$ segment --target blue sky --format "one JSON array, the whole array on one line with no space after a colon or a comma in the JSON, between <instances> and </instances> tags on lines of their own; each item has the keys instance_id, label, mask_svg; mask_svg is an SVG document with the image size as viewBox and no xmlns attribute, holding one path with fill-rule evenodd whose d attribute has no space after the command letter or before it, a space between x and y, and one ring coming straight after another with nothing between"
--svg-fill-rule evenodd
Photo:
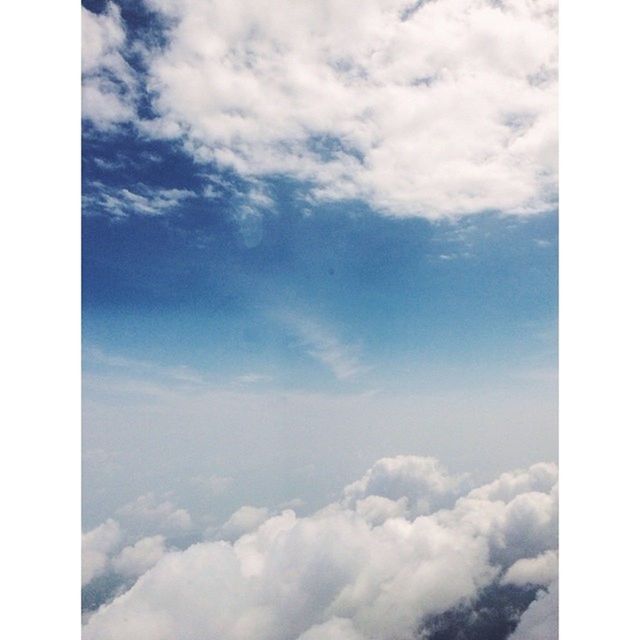
<instances>
[{"instance_id":1,"label":"blue sky","mask_svg":"<svg viewBox=\"0 0 640 640\"><path fill-rule=\"evenodd\" d=\"M316 1L267 0L123 0L85 3L83 10L82 106L83 506L83 634L88 638L184 637L379 640L423 634L456 611L464 634L464 605L506 592L504 637L527 638L530 626L551 639L557 626L557 378L558 213L557 208L557 20L554 0ZM526 594L518 609L512 607L519 588Z\"/></svg>"},{"instance_id":2,"label":"blue sky","mask_svg":"<svg viewBox=\"0 0 640 640\"><path fill-rule=\"evenodd\" d=\"M264 14L245 15L251 8L222 3L217 6L194 3L85 3L83 74L83 323L85 518L93 525L145 491L172 492L193 510L221 519L247 501L272 505L294 499L317 505L384 454L439 454L452 468L485 474L556 457L557 211L555 181L555 86L551 66L556 46L536 17L515 17L501 48L476 47L474 37L461 36L459 51L429 40L424 58L407 59L404 42L420 36L413 23L450 20L439 6L384 17L385 34L362 14L361 40L342 35L348 6L317 16L315 6L298 7L290 18L303 32L311 23L332 40L335 53L326 58L325 40L299 40L295 28L283 31ZM207 476L230 480L213 507L196 487ZM493 25L470 13L469 32L494 36ZM377 58L361 46L384 40ZM524 51L517 37L523 28L530 36ZM321 90L306 78L323 78Z\"/></svg>"},{"instance_id":3,"label":"blue sky","mask_svg":"<svg viewBox=\"0 0 640 640\"><path fill-rule=\"evenodd\" d=\"M257 215L249 242L236 215L239 199L232 176L219 175L233 187L210 199L201 195L212 178L198 177L198 167L176 147L165 143L147 143L124 135L91 138L84 146L85 200L100 190L173 189L191 190L194 194L156 215L141 214L132 209L116 216L90 201L86 204L83 228L84 345L134 359L189 367L223 384L243 375L265 376L277 387L315 388L419 387L442 377L464 379L553 369L555 361L555 322L557 311L557 217L554 212L523 218L508 218L496 213L450 222L432 222L414 218L383 217L358 201L311 205L304 202L298 186L289 180L268 181L261 187L272 203ZM342 378L330 366L308 352L314 348L300 333L299 323L308 323L352 356L362 369Z\"/></svg>"},{"instance_id":4,"label":"blue sky","mask_svg":"<svg viewBox=\"0 0 640 640\"><path fill-rule=\"evenodd\" d=\"M347 449L372 436L378 440L373 452L357 463L330 452L336 439L327 439L321 456L332 456L337 476L348 480L355 464L364 467L378 455L399 451L431 453L435 439L455 468L455 450L481 433L493 451L465 452L458 463L488 474L488 470L555 456L557 270L557 213L515 218L492 212L453 222L383 216L361 202L321 203L311 207L300 198L300 186L288 180L265 181L261 187L273 203L258 215L248 243L237 215L239 181L221 172L219 176L234 187L215 200L201 195L210 179L199 178L197 168L175 145L145 142L120 134L97 137L84 144L85 199L99 189L188 189L197 194L154 216L130 211L116 216L88 202L83 223L83 331L86 410L85 439L89 451L119 452L130 444L136 452L123 463L126 470L146 459L146 481L121 488L119 476L112 476L111 500L88 491L86 513L98 519L134 495L159 486L168 491L183 485L183 499L195 510L200 499L189 483L195 476L243 477L230 495L218 499L222 515L243 502L271 503L300 497L291 493L293 487L313 504L319 479L299 480L299 470L283 473L282 455L299 459L297 467L321 468L316 453L298 442L296 452L278 453L283 447L281 429L290 434L298 420L309 420L307 404L292 409L291 425L282 427L280 409L267 408L273 415L252 416L251 439L262 439L272 453L243 466L237 456L249 458L246 442L230 439L221 447L218 434L244 418L219 419L216 409L200 405L196 417L175 406L164 412L170 422L195 421L180 427L180 436L168 423L153 434L135 432L150 421L145 391L113 386L113 380L150 384L197 399L212 389L261 402L278 394L323 394L325 400L372 396L364 405L388 418L377 436L355 420L349 405L327 408L332 425L345 421ZM191 427L196 449L221 448L222 459L171 444L175 438L188 438ZM87 488L111 486L98 469L87 469ZM181 458L172 465L160 452L167 446ZM314 418L311 429L323 434L331 429ZM325 478L320 484L323 498L333 487ZM533 418L516 425L520 413L529 411ZM498 442L507 452L495 451Z\"/></svg>"}]
</instances>

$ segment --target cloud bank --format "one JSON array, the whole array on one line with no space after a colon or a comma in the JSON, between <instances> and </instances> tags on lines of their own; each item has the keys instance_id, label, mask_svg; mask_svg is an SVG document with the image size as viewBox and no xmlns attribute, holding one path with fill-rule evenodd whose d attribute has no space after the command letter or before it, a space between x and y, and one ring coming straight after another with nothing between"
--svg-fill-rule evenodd
<instances>
[{"instance_id":1,"label":"cloud bank","mask_svg":"<svg viewBox=\"0 0 640 640\"><path fill-rule=\"evenodd\" d=\"M520 618L506 620L515 640L552 639L557 628L557 598L555 572L557 541L557 468L549 463L502 475L496 482L470 490L462 488L467 480L449 476L438 462L430 458L399 456L378 461L360 480L347 487L340 499L311 515L299 518L291 509L268 517L266 511L245 508L229 521L240 526L229 532L229 540L196 543L183 550L166 551L160 538L135 545L116 556L133 574L143 569L147 560L153 564L130 589L92 614L82 632L85 640L167 639L190 640L198 638L270 640L382 640L437 637L432 622L448 612L471 605L491 588L498 593L515 593L523 581L534 589Z\"/></svg>"},{"instance_id":2,"label":"cloud bank","mask_svg":"<svg viewBox=\"0 0 640 640\"><path fill-rule=\"evenodd\" d=\"M163 46L125 43L120 16L112 4L104 16L85 16L85 117L101 127L131 119L145 136L178 141L189 154L202 164L231 169L248 180L282 176L297 180L308 200L362 199L381 212L434 219L492 210L518 214L554 209L557 186L557 4L555 0L446 0L412 3L402 0L296 2L287 0L245 2L197 0L146 0L146 5L163 26ZM144 68L139 78L149 110L144 118L131 114L137 90L124 56L132 46L143 51Z\"/></svg>"}]
</instances>

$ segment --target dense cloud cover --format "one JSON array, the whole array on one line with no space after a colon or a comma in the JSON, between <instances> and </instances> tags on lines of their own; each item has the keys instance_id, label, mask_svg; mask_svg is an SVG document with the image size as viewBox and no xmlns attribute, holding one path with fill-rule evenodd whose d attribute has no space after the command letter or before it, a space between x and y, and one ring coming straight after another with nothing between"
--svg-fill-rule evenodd
<instances>
[{"instance_id":1,"label":"dense cloud cover","mask_svg":"<svg viewBox=\"0 0 640 640\"><path fill-rule=\"evenodd\" d=\"M145 37L126 37L127 26L114 3L100 16L84 10L84 117L102 131L130 121L143 136L175 141L203 166L229 168L248 181L281 175L296 179L309 201L360 198L382 212L435 218L493 210L514 213L544 211L555 207L557 184L557 4L555 0L441 0L434 2L383 0L361 3L326 0L320 2L207 0L145 0L157 32ZM126 60L137 60L136 74Z\"/></svg>"},{"instance_id":2,"label":"dense cloud cover","mask_svg":"<svg viewBox=\"0 0 640 640\"><path fill-rule=\"evenodd\" d=\"M537 464L529 469L504 474L494 482L468 491L468 478L451 477L435 459L401 456L379 460L360 480L348 486L339 500L309 516L299 517L289 509L268 517L266 510L242 509L219 531L232 539L196 543L183 550L166 550L163 537L146 538L120 551L116 546L101 545L102 565L129 575L143 573L130 589L92 614L82 633L85 640L193 640L212 637L218 640L386 640L419 637L478 637L471 632L461 636L446 636L446 628L472 620L476 630L495 629L518 640L551 639L557 634L557 470L554 464ZM103 526L85 535L90 543L104 537ZM85 561L95 568L95 554L85 554Z\"/></svg>"}]
</instances>

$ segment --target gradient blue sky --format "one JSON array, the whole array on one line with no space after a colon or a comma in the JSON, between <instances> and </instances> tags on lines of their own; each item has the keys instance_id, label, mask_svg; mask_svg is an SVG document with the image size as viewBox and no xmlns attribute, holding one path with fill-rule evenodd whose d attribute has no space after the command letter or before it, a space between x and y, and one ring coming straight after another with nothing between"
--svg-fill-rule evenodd
<instances>
[{"instance_id":1,"label":"gradient blue sky","mask_svg":"<svg viewBox=\"0 0 640 640\"><path fill-rule=\"evenodd\" d=\"M367 189L375 173L373 148L351 149L338 132L311 134L304 141L309 168L273 172L261 161L252 166L202 156L202 146L217 154L222 142L192 133L212 114L181 115L182 134L157 132L173 117L160 97L152 82L153 68L140 47L169 47L173 36L168 23L128 2L120 6L85 2L94 17L100 12L127 36L98 48L103 60L84 72L96 82L103 102L122 100L108 117L87 99L83 134L83 320L85 519L93 525L142 492L171 492L191 508L222 518L246 502L272 505L294 499L317 505L383 455L399 453L437 454L452 468L492 477L496 471L556 457L557 212L546 183L539 186L512 157L481 179L486 188L446 182L454 203L443 207L440 197L427 198L421 215L422 177L430 175L430 164L383 186ZM336 161L359 162L363 173L352 183L329 182L330 197L319 197L314 173ZM225 151L244 157L244 144L279 152L283 141L258 138L226 143ZM505 130L523 135L523 122L536 122L528 105L521 118L514 107L502 120ZM212 504L197 482L212 477L229 479L227 490ZM454 194L474 191L478 205Z\"/></svg>"},{"instance_id":2,"label":"gradient blue sky","mask_svg":"<svg viewBox=\"0 0 640 640\"><path fill-rule=\"evenodd\" d=\"M163 215L144 216L133 213L114 218L89 203L83 226L84 347L164 366L185 366L222 385L244 375L264 376L277 388L324 389L360 388L421 389L425 384L450 385L465 381L497 379L553 370L556 356L555 335L557 308L557 216L553 213L515 219L489 213L466 220L434 223L416 218L400 219L380 216L360 202L343 202L310 206L297 197L297 186L287 181L270 181L264 186L273 202L253 223L252 236L248 241L234 213L236 195L229 193L213 200L198 196L190 197ZM95 181L117 190L143 184L155 189L202 189L206 180L197 176L197 167L170 144L147 144L122 135L85 142L85 197L92 195ZM305 337L304 323L334 343L345 360L353 360L353 372L340 373L314 355L313 336ZM88 359L88 370L107 363Z\"/></svg>"}]
</instances>

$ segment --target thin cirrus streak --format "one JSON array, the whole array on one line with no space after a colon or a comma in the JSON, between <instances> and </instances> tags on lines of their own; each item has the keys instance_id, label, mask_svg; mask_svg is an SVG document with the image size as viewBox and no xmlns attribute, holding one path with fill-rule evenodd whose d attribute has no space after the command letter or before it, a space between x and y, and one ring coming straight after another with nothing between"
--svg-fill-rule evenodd
<instances>
[{"instance_id":1,"label":"thin cirrus streak","mask_svg":"<svg viewBox=\"0 0 640 640\"><path fill-rule=\"evenodd\" d=\"M300 314L287 312L282 316L285 326L289 327L300 341L302 349L310 356L327 368L339 380L349 380L369 369L362 363L356 346L341 341L331 329L316 320Z\"/></svg>"}]
</instances>

